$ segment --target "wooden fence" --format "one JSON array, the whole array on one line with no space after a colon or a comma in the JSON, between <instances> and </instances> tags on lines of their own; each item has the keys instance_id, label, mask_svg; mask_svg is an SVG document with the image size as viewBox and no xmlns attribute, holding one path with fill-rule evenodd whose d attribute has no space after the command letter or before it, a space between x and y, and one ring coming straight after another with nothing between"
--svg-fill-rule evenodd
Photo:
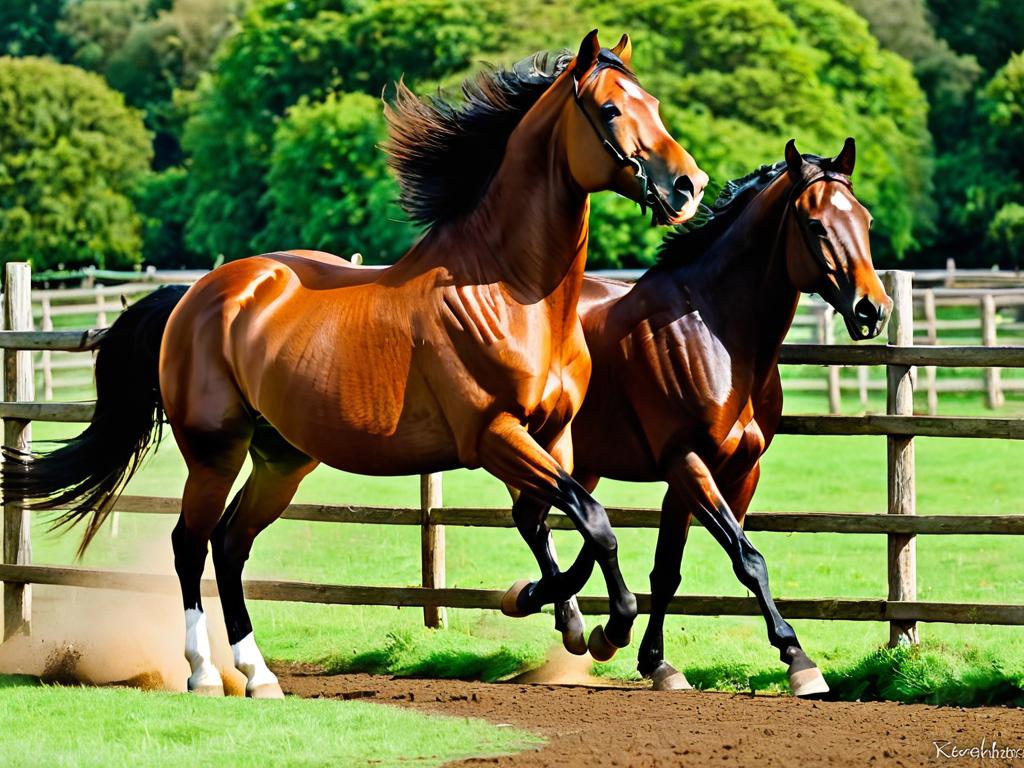
<instances>
[{"instance_id":1,"label":"wooden fence","mask_svg":"<svg viewBox=\"0 0 1024 768\"><path fill-rule=\"evenodd\" d=\"M889 404L885 415L849 416L783 416L780 433L803 435L885 435L888 445L888 509L886 513L751 512L745 522L748 531L878 534L888 536L888 596L876 599L778 599L778 607L787 618L889 622L891 642L917 642L917 621L1024 625L1024 605L925 602L916 600L916 535L1024 535L1024 515L915 515L914 436L1024 439L1024 419L940 418L912 414L912 366L1024 367L1024 347L914 347L911 328L912 302L910 274L895 272L885 274L886 287L895 302L887 345L838 346L818 344L785 345L781 362L791 364L886 366ZM250 598L318 603L423 607L425 623L433 628L446 625L445 608L498 609L503 590L451 588L445 587L445 527L450 526L513 528L508 509L444 508L440 474L422 477L420 506L414 509L365 506L292 504L283 517L316 522L419 526L421 530L422 582L416 586L357 586L269 580L246 580L245 589ZM95 334L85 331L32 332L29 273L26 264L7 265L6 331L0 331L0 346L4 351L6 402L0 403L5 445L23 450L30 445L30 421L84 422L90 418L93 404L33 402L30 350L88 351L94 347ZM4 584L4 637L31 630L31 583L140 591L176 589L175 576L83 568L32 565L29 514L12 502L5 502L3 560L0 564L0 579ZM697 615L760 615L755 598L687 595L672 599L670 613ZM124 496L117 502L117 511L150 514L178 514L178 498ZM614 527L657 528L660 513L656 509L608 509ZM585 595L578 600L584 613L606 613L607 599ZM549 518L553 529L571 529L570 521L559 513ZM650 595L637 594L640 611L650 610ZM216 595L215 581L206 579L202 586L204 595Z\"/></svg>"}]
</instances>

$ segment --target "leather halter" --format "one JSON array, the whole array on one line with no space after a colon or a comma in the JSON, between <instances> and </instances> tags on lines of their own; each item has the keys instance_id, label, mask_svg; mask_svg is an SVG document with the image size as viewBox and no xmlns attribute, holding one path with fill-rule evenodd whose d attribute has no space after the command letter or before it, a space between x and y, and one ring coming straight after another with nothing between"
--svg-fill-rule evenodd
<instances>
[{"instance_id":1,"label":"leather halter","mask_svg":"<svg viewBox=\"0 0 1024 768\"><path fill-rule=\"evenodd\" d=\"M671 213L651 185L647 171L641 159L626 155L618 144L613 134L607 134L601 130L590 113L582 103L581 94L586 85L605 69L613 69L625 75L633 82L638 82L636 77L619 58L609 51L603 49L598 53L597 62L585 79L581 83L577 78L575 72L572 73L573 93L575 102L604 148L619 167L631 169L641 185L642 190L640 206L644 214L648 205L653 209L657 206L663 209L663 213Z\"/></svg>"},{"instance_id":2,"label":"leather halter","mask_svg":"<svg viewBox=\"0 0 1024 768\"><path fill-rule=\"evenodd\" d=\"M797 198L813 184L824 181L837 182L848 188L852 192L852 183L844 176L827 170L809 179L802 180L792 186L787 197L785 209L781 218L778 231L775 239L774 248L777 249L788 214L793 207ZM839 266L829 262L822 250L817 238L809 235L805 226L798 224L798 228L804 241L805 246L826 275L837 275L840 271Z\"/></svg>"}]
</instances>

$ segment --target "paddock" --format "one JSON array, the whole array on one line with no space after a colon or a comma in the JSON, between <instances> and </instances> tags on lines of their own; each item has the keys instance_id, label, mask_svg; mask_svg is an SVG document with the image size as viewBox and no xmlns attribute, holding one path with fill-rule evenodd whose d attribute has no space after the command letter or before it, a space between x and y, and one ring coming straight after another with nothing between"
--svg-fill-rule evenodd
<instances>
[{"instance_id":1,"label":"paddock","mask_svg":"<svg viewBox=\"0 0 1024 768\"><path fill-rule=\"evenodd\" d=\"M913 413L912 366L1024 367L1024 347L914 346L912 282L908 273L888 272L883 277L894 304L886 345L789 344L782 349L781 364L885 366L887 381L887 414L855 416L784 416L780 433L802 435L884 435L888 443L888 510L885 514L787 513L751 512L746 530L811 533L868 533L888 536L888 596L874 600L841 600L825 596L810 600L779 600L779 607L788 618L800 619L876 621L890 622L892 642L915 642L917 621L1024 625L1024 604L977 604L917 601L915 541L917 535L1024 534L1024 515L915 516L914 436L1024 439L1024 422L1016 419L918 416ZM427 627L445 626L445 608L498 609L503 590L447 589L445 575L445 527L452 526L512 528L509 515L494 509L444 507L441 474L422 476L419 508L291 504L284 519L339 523L418 526L421 530L422 585L415 587L386 587L255 580L246 581L246 594L254 599L350 605L422 606ZM4 448L22 450L31 448L31 421L88 422L93 408L87 403L35 402L31 350L87 353L92 347L93 331L32 331L31 278L27 264L7 266L6 330L0 333L6 392L15 394L0 406L5 425ZM168 578L145 574L32 565L29 515L14 504L4 504L4 554L0 577L4 584L5 638L31 630L31 583L126 590L163 589ZM759 615L754 598L680 595L671 602L670 613L698 615ZM115 506L116 513L178 514L179 498L124 495ZM609 517L616 528L656 528L658 510L609 508ZM598 615L605 609L601 598L581 597L583 612ZM567 518L555 512L550 527L564 530L572 527ZM204 595L216 596L215 582L208 578L203 584ZM641 613L649 610L649 594L638 593Z\"/></svg>"}]
</instances>

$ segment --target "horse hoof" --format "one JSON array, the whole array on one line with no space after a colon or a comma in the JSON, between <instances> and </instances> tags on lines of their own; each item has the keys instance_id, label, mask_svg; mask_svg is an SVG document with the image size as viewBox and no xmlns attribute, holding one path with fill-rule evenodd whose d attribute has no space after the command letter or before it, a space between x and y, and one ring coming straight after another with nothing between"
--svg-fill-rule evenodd
<instances>
[{"instance_id":1,"label":"horse hoof","mask_svg":"<svg viewBox=\"0 0 1024 768\"><path fill-rule=\"evenodd\" d=\"M564 648L573 655L582 656L588 652L588 644L582 631L562 631L562 640Z\"/></svg>"},{"instance_id":2,"label":"horse hoof","mask_svg":"<svg viewBox=\"0 0 1024 768\"><path fill-rule=\"evenodd\" d=\"M789 673L789 682L793 694L798 697L809 697L823 694L829 692L829 687L817 667L812 667Z\"/></svg>"},{"instance_id":3,"label":"horse hoof","mask_svg":"<svg viewBox=\"0 0 1024 768\"><path fill-rule=\"evenodd\" d=\"M667 691L692 690L692 687L683 673L679 671L663 660L650 675L652 682L652 690L659 691Z\"/></svg>"},{"instance_id":4,"label":"horse hoof","mask_svg":"<svg viewBox=\"0 0 1024 768\"><path fill-rule=\"evenodd\" d=\"M251 689L246 691L246 696L253 699L284 699L284 694L279 684L275 682L263 684L256 686Z\"/></svg>"},{"instance_id":5,"label":"horse hoof","mask_svg":"<svg viewBox=\"0 0 1024 768\"><path fill-rule=\"evenodd\" d=\"M517 580L503 596L501 600L501 610L503 614L510 617L519 618L529 615L518 607L518 599L523 590L531 583L529 580Z\"/></svg>"},{"instance_id":6,"label":"horse hoof","mask_svg":"<svg viewBox=\"0 0 1024 768\"><path fill-rule=\"evenodd\" d=\"M596 661L603 662L608 661L613 658L617 651L629 643L630 637L627 636L625 644L621 646L616 645L609 640L604 630L603 626L599 625L594 628L590 635L588 643L588 649L591 655Z\"/></svg>"}]
</instances>

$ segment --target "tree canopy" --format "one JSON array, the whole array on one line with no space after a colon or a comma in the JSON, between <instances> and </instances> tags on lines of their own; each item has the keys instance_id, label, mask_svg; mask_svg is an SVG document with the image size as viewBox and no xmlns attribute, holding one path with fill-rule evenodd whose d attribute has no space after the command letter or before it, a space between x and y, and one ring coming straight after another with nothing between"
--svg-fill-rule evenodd
<instances>
[{"instance_id":1,"label":"tree canopy","mask_svg":"<svg viewBox=\"0 0 1024 768\"><path fill-rule=\"evenodd\" d=\"M0 252L4 261L29 259L38 267L97 265L112 268L133 266L141 261L140 222L129 193L150 164L151 144L139 113L125 105L123 96L109 88L100 77L41 58L0 58Z\"/></svg>"},{"instance_id":2,"label":"tree canopy","mask_svg":"<svg viewBox=\"0 0 1024 768\"><path fill-rule=\"evenodd\" d=\"M304 246L363 251L370 260L393 261L418 234L390 200L395 190L380 149L382 98L400 77L417 93L453 88L486 63L507 64L538 50L576 46L585 32L598 25L607 44L626 30L635 42L634 64L645 87L661 100L666 125L712 177L713 186L780 157L786 140L796 138L802 151L831 155L849 134L858 138L857 192L876 217L872 246L877 264L938 262L952 254L962 263L1012 262L1023 202L1020 55L1013 55L1024 39L1024 6L1015 0L697 0L667 4L653 0L520 0L513 5L502 0L36 0L0 4L0 54L46 56L99 74L142 114L151 139L150 166L116 189L121 218L84 217L75 226L125 234L93 236L94 250L77 250L81 259L119 263L142 242L142 260L166 266L204 266L270 248ZM650 228L633 203L604 193L593 198L590 266L640 266L650 262L663 232ZM138 168L138 132L127 131L125 167ZM60 71L76 84L81 71L67 66ZM32 228L44 220L33 210Z\"/></svg>"}]
</instances>

